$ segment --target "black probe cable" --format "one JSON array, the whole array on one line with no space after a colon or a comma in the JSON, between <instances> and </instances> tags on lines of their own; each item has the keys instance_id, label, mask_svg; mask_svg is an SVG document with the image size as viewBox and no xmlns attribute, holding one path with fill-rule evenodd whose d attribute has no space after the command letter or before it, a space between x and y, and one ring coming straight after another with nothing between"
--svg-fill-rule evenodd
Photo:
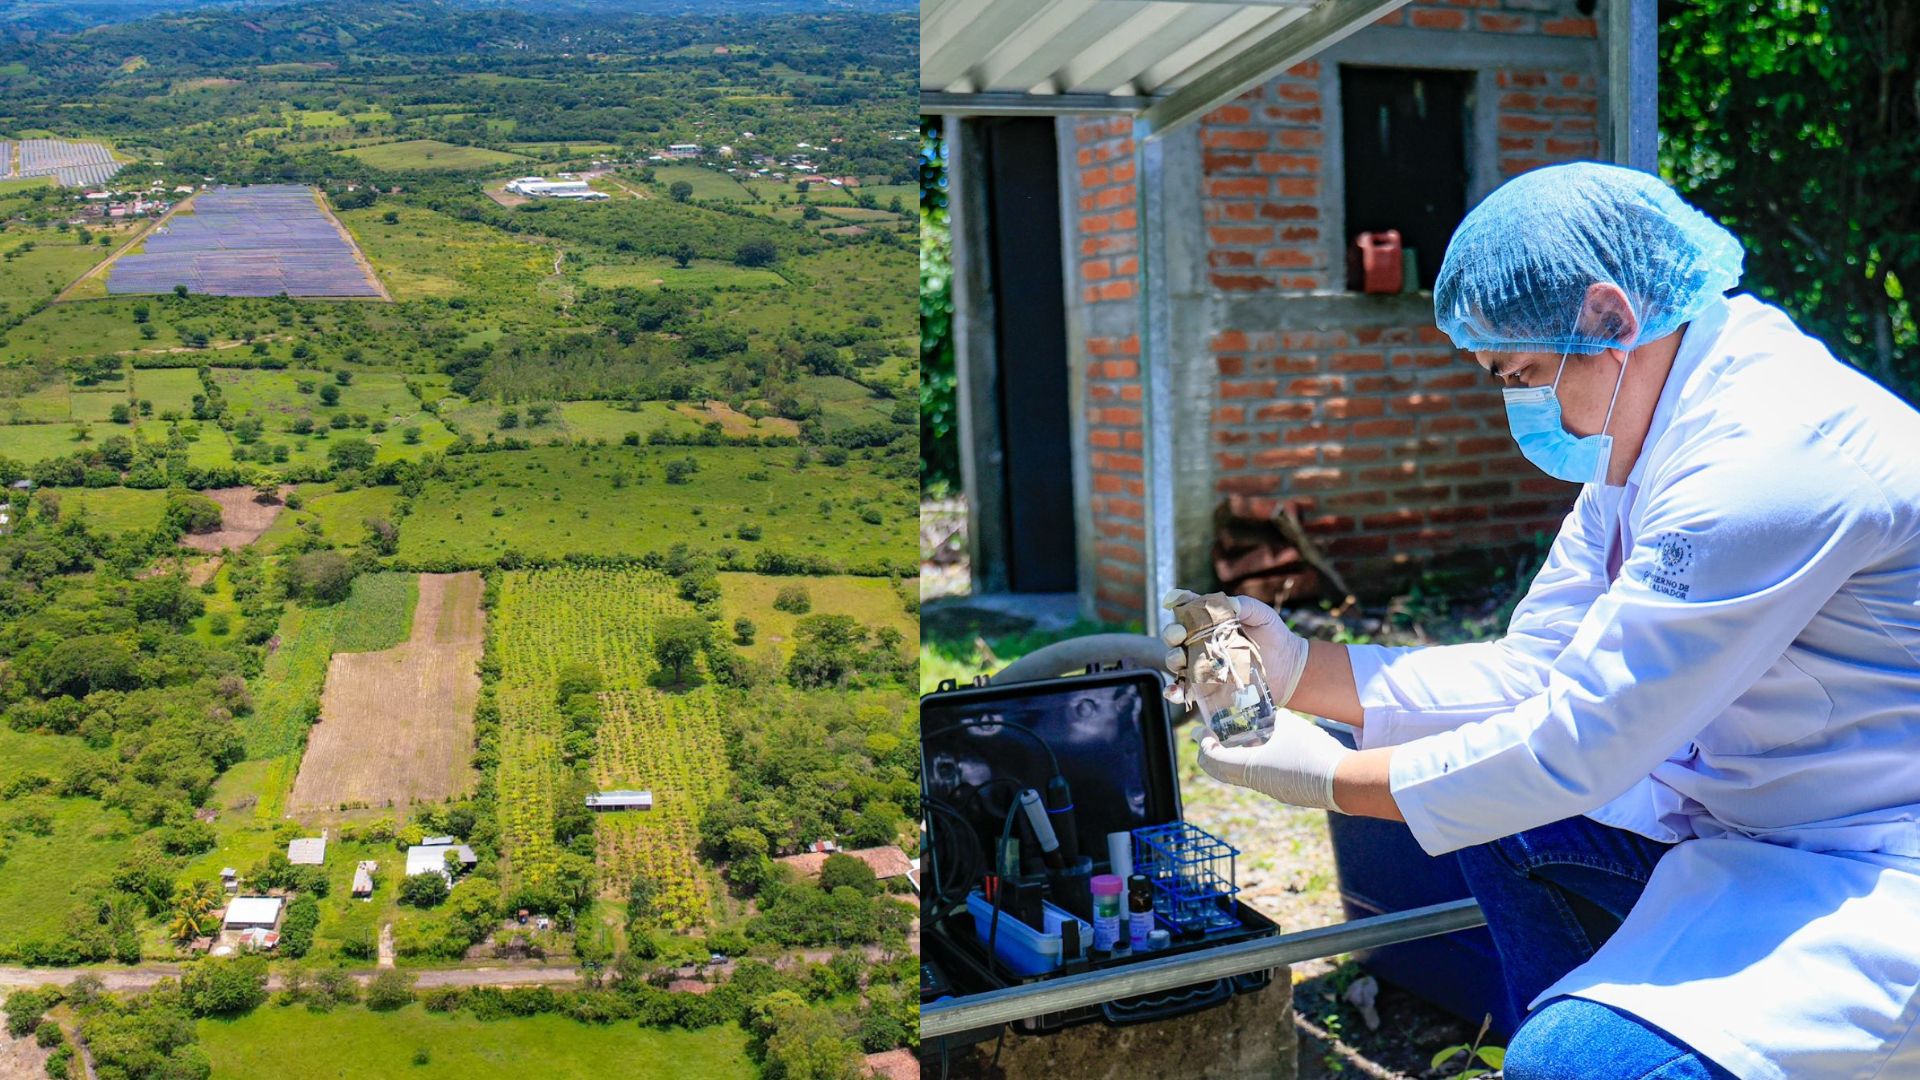
<instances>
[{"instance_id":1,"label":"black probe cable","mask_svg":"<svg viewBox=\"0 0 1920 1080\"><path fill-rule=\"evenodd\" d=\"M995 891L993 914L990 921L990 929L987 947L987 961L990 975L997 974L993 969L997 959L995 950L998 923L1004 902L1006 882L1003 878ZM1020 808L1017 799L1009 809L1001 837L1001 845L1003 849L1010 836Z\"/></svg>"}]
</instances>

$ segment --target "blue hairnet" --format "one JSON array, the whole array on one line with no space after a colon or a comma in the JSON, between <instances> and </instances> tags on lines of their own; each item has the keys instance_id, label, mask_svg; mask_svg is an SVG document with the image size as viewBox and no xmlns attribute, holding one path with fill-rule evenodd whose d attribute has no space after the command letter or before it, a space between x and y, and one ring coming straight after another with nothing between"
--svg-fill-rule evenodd
<instances>
[{"instance_id":1,"label":"blue hairnet","mask_svg":"<svg viewBox=\"0 0 1920 1080\"><path fill-rule=\"evenodd\" d=\"M1738 239L1650 174L1618 166L1574 162L1527 172L1498 188L1466 216L1447 247L1434 290L1436 323L1459 348L1472 351L1551 351L1591 354L1606 348L1631 348L1672 333L1740 280L1743 255ZM1611 282L1624 292L1640 324L1632 342L1624 340L1625 327L1577 326L1589 286Z\"/></svg>"}]
</instances>

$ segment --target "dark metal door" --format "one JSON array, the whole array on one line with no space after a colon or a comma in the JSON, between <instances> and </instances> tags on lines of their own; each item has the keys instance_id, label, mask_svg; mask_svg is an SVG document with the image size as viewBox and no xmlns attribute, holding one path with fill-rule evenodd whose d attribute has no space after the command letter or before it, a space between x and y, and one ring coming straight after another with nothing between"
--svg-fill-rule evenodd
<instances>
[{"instance_id":1,"label":"dark metal door","mask_svg":"<svg viewBox=\"0 0 1920 1080\"><path fill-rule=\"evenodd\" d=\"M978 122L985 155L991 279L994 283L999 395L1008 589L1013 592L1069 592L1077 588L1063 273L1058 166L1053 121L1046 118L989 118Z\"/></svg>"}]
</instances>

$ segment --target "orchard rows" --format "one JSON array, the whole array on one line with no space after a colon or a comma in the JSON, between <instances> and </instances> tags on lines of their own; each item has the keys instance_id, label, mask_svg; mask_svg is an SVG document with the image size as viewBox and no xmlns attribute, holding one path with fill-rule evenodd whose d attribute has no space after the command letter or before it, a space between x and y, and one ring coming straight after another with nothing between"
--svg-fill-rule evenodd
<instances>
[{"instance_id":1,"label":"orchard rows","mask_svg":"<svg viewBox=\"0 0 1920 1080\"><path fill-rule=\"evenodd\" d=\"M638 788L652 791L655 808L649 812L603 816L596 831L604 896L621 899L636 873L643 873L659 887L655 904L660 925L673 929L695 929L707 920L712 899L711 874L700 866L694 855L701 809L726 792L727 760L721 736L720 700L707 688L673 696L649 689L605 693L606 718L600 730L593 772L596 783L604 788Z\"/></svg>"},{"instance_id":2,"label":"orchard rows","mask_svg":"<svg viewBox=\"0 0 1920 1080\"><path fill-rule=\"evenodd\" d=\"M556 849L553 839L554 799L564 777L559 744L565 728L555 698L558 674L567 664L586 663L598 668L609 692L634 692L644 687L655 666L651 653L653 625L661 618L694 613L692 606L676 597L671 579L653 571L566 568L500 574L499 597L491 621L501 675L496 691L501 718L498 800L503 838L514 875L538 885L551 873Z\"/></svg>"}]
</instances>

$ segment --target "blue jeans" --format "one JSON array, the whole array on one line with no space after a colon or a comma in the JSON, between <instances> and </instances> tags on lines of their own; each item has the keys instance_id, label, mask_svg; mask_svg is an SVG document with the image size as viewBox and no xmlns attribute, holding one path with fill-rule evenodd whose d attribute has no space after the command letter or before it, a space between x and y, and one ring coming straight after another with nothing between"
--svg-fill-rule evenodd
<instances>
[{"instance_id":1,"label":"blue jeans","mask_svg":"<svg viewBox=\"0 0 1920 1080\"><path fill-rule=\"evenodd\" d=\"M1463 874L1485 913L1508 986L1513 1016L1527 1018L1509 1044L1504 1071L1508 1080L1733 1080L1733 1075L1660 1029L1625 1012L1583 999L1556 997L1527 1017L1526 1005L1543 990L1593 955L1636 904L1657 862L1671 846L1579 816L1457 852Z\"/></svg>"}]
</instances>

